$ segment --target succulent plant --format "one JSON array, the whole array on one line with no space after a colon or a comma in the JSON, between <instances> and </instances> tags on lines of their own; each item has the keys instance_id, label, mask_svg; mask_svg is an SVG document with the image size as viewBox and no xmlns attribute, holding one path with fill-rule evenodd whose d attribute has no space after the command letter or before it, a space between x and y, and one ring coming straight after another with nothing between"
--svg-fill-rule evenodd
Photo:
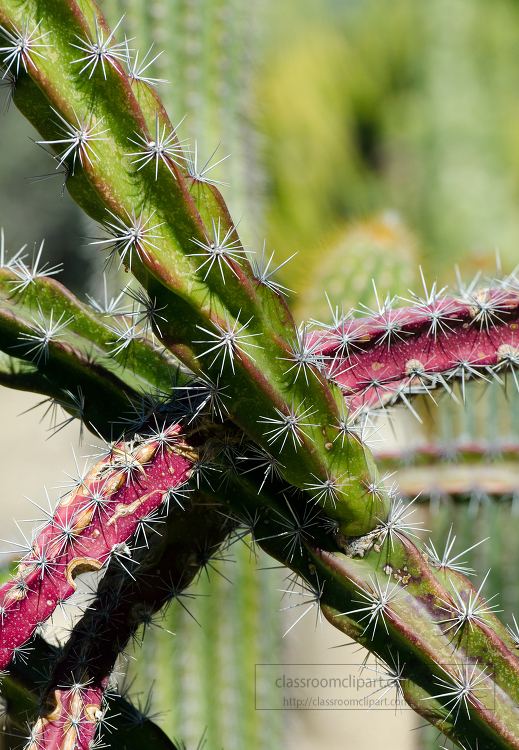
<instances>
[{"instance_id":1,"label":"succulent plant","mask_svg":"<svg viewBox=\"0 0 519 750\"><path fill-rule=\"evenodd\" d=\"M42 394L108 441L94 466L81 474L55 509L50 509L28 542L14 576L1 586L0 652L12 686L22 682L15 666L32 658L27 644L38 628L74 590L74 576L85 570L106 570L95 599L55 661L44 686L38 716L27 738L27 748L94 747L107 720L104 701L115 659L161 607L180 595L230 534L252 533L256 543L301 579L299 595L338 628L377 655L402 699L461 747L519 748L519 663L515 649L519 636L499 621L489 600L447 559L437 559L411 541L416 529L407 509L377 469L370 447L368 415L399 401L412 407L412 397L460 382L463 395L468 379L514 377L518 360L519 281L513 275L481 289L461 287L453 298L432 286L403 306L388 296L360 318L337 311L332 325L324 330L295 325L271 263L262 252L250 259L216 185L192 169L192 155L178 137L152 84L129 61L131 40L118 41L92 0L55 0L48 2L0 0L1 55L6 78L12 77L12 101L39 130L43 145L53 149L71 195L105 233L90 241L139 280L138 307L120 314L113 326L77 300L36 262L29 268L20 254L2 261L0 305L2 383ZM217 522L202 498L225 507L224 521ZM286 530L272 535L272 515L281 519ZM160 535L145 535L159 520L165 523Z\"/></svg>"}]
</instances>

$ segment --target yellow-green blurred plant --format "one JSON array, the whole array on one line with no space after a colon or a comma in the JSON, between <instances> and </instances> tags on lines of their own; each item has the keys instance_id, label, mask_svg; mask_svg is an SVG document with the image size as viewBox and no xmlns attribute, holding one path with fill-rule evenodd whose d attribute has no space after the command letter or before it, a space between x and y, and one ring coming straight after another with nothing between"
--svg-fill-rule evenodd
<instances>
[{"instance_id":1,"label":"yellow-green blurred plant","mask_svg":"<svg viewBox=\"0 0 519 750\"><path fill-rule=\"evenodd\" d=\"M304 254L298 267L304 280L307 262L320 255L345 221L368 217L386 209L398 210L406 223L418 236L429 274L450 275L452 253L461 261L499 247L505 264L515 265L515 250L519 243L519 97L518 4L512 0L498 0L490 5L479 0L432 0L428 2L369 0L357 2L291 0L270 4L270 45L258 87L266 136L265 154L268 179L268 237L274 247L288 256L297 250Z\"/></svg>"}]
</instances>

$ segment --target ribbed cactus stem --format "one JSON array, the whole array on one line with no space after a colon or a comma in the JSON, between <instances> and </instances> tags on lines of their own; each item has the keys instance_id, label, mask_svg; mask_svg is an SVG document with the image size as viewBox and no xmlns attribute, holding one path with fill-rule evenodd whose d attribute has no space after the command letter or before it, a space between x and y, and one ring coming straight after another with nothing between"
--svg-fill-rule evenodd
<instances>
[{"instance_id":1,"label":"ribbed cactus stem","mask_svg":"<svg viewBox=\"0 0 519 750\"><path fill-rule=\"evenodd\" d=\"M309 341L314 351L325 359L328 374L340 387L351 411L372 409L403 400L415 390L424 392L442 386L448 389L450 380L460 380L464 395L466 380L481 378L488 381L510 371L519 363L519 286L515 276L500 283L500 289L490 288L464 294L463 298L430 297L414 307L394 308L393 304L384 305L370 318L347 318L337 322L327 331L313 333Z\"/></svg>"},{"instance_id":2,"label":"ribbed cactus stem","mask_svg":"<svg viewBox=\"0 0 519 750\"><path fill-rule=\"evenodd\" d=\"M45 276L45 267L39 271L37 264L30 268L20 261L8 267L0 268L0 328L5 374L0 379L21 388L25 379L33 384L32 389L70 406L87 425L91 422L107 439L112 435L114 423L124 424L124 414L146 394L164 391L173 384L180 386L189 382L189 376L181 371L177 361L149 338L148 327L152 324L143 313L139 315L142 324L137 326L132 316L119 317L111 327L103 315L95 312L80 301L55 279ZM13 354L25 364L15 366L12 360ZM82 403L73 402L80 396Z\"/></svg>"},{"instance_id":3,"label":"ribbed cactus stem","mask_svg":"<svg viewBox=\"0 0 519 750\"><path fill-rule=\"evenodd\" d=\"M141 548L135 553L133 570L129 573L113 563L100 584L96 597L72 632L61 657L57 662L45 688L40 716L33 730L38 747L46 748L61 747L75 737L76 747L87 750L105 727L106 704L104 696L109 677L116 665L117 660L132 638L139 642L153 625L159 625L156 616L164 606L183 596L184 589L189 586L206 563L200 545L215 554L230 530L222 522L218 507L208 507L207 498L194 492L184 510L171 510L166 522L153 526L153 517L148 523L148 529L137 538Z\"/></svg>"},{"instance_id":4,"label":"ribbed cactus stem","mask_svg":"<svg viewBox=\"0 0 519 750\"><path fill-rule=\"evenodd\" d=\"M11 727L18 732L27 732L27 717L32 717L37 709L42 676L48 669L49 663L54 663L60 656L59 648L51 645L40 636L36 636L32 643L31 657L29 663L15 662L10 664L9 675L2 679L2 697ZM176 746L168 738L165 733L135 706L117 693L104 694L103 712L111 727L110 742L114 750L140 750L145 742L158 750L177 750ZM27 737L26 747L29 747L36 733L31 727L31 736ZM94 694L97 702L98 690ZM57 741L54 746L61 746Z\"/></svg>"},{"instance_id":5,"label":"ribbed cactus stem","mask_svg":"<svg viewBox=\"0 0 519 750\"><path fill-rule=\"evenodd\" d=\"M79 480L76 488L62 499L54 512L48 514L44 529L30 542L28 551L19 564L16 575L0 588L0 596L3 624L0 635L0 668L4 669L38 627L48 619L60 602L66 601L76 590L74 578L82 572L99 570L114 558L132 568L131 550L125 545L135 532L140 520L157 510L169 497L168 493L186 482L196 459L196 452L183 442L179 425L172 425L142 439L119 443L108 448L107 455Z\"/></svg>"},{"instance_id":6,"label":"ribbed cactus stem","mask_svg":"<svg viewBox=\"0 0 519 750\"><path fill-rule=\"evenodd\" d=\"M120 49L115 43L107 50L104 68L88 51L98 28L106 41L110 33L94 3L82 3L83 14L72 0L60 0L47 8L40 32L61 28L52 38L52 57L32 59L27 73L41 90L35 98L31 87L16 89L15 102L30 113L30 101L44 93L49 108L45 116L40 109L29 115L49 143L62 153L63 128L76 132L80 126L73 113L84 119L87 144L68 153L72 164L67 186L78 202L114 235L113 247L164 311L161 340L194 372L206 372L228 389L228 415L252 438L264 446L283 464L286 478L297 487L309 489L320 503L323 498L314 486L332 482L335 490L333 502L328 499L327 512L338 520L344 533L360 534L370 530L390 504L384 491L367 507L363 501L361 476L374 476L375 467L370 456L353 443L339 452L333 442L333 426L340 413L341 396L337 388L331 391L299 336L281 295L268 282L260 269L256 279L232 224L227 231L226 212L215 188L211 187L210 218L183 178L182 156L171 139L172 150L156 160L153 155L156 121L168 139L174 133L153 89L143 81L130 80L119 62ZM0 7L1 24L18 28L23 18L18 7L7 0ZM82 39L89 68L81 73L77 62L76 37ZM133 140L143 145L136 147L150 163L135 164ZM41 10L34 5L24 11L38 17ZM129 235L140 238L133 243L121 239Z\"/></svg>"}]
</instances>

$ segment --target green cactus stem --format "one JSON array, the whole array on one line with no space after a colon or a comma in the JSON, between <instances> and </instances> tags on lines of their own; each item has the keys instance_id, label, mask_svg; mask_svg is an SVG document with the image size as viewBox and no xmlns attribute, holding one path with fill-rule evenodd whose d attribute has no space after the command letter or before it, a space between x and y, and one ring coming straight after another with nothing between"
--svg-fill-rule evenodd
<instances>
[{"instance_id":1,"label":"green cactus stem","mask_svg":"<svg viewBox=\"0 0 519 750\"><path fill-rule=\"evenodd\" d=\"M397 652L402 666L401 678L405 696L412 707L455 741L473 741L484 736L489 748L518 746L519 738L514 737L517 725L515 698L519 665L515 652L514 638L493 613L493 609L467 579L447 563L441 568L427 566L426 553L421 554L407 536L409 526L404 513L399 513L364 538L336 539L343 547L344 553L336 552L324 525L308 531L306 536L297 533L298 524L293 522L295 544L291 551L290 536L273 538L269 512L265 515L264 500L254 508L251 504L252 492L246 505L248 517L257 509L258 515L254 528L255 539L260 546L303 577L305 600L312 594L314 603L333 624L390 664ZM440 695L441 679L450 683L453 700L463 701L459 671L463 674L475 672L465 689L471 714L450 711L451 706ZM296 499L289 502L297 517L302 519L306 503ZM290 513L271 497L269 508L277 507L289 527ZM231 507L239 514L239 504L231 501ZM475 689L475 681L481 677L480 689ZM241 483L245 481L241 476L236 479ZM494 695L500 696L494 704Z\"/></svg>"},{"instance_id":2,"label":"green cactus stem","mask_svg":"<svg viewBox=\"0 0 519 750\"><path fill-rule=\"evenodd\" d=\"M95 5L85 4L82 15L76 5L61 1L46 8L40 29L44 34L53 24L61 29L59 36L53 34L52 51L44 49L45 59L32 60L27 72L39 89L33 115L30 104L33 85L17 87L14 97L46 139L70 165L67 187L75 199L112 234L112 246L164 311L161 341L190 368L199 373L206 371L229 389L228 413L245 432L275 455L284 466L286 480L302 488L333 479L337 492L329 511L339 521L345 533L354 534L371 530L389 502L386 495L375 498L370 508L357 501L362 486L358 476L374 474L374 464L355 444L341 452L334 450L332 426L340 414L340 392L330 390L294 327L282 296L271 288L262 274L256 279L215 186L201 184L204 200L195 202L178 164L183 162L173 139L174 152L159 159L157 177L154 163L139 170L128 155L136 136L144 154L153 155L152 136L157 120L167 136L174 133L154 90L143 81L130 80L108 49L104 74L101 64L81 74L77 64L76 39L89 40L95 33L94 17L106 40L110 36ZM19 9L3 1L0 18L5 29L21 22ZM74 133L83 132L81 147L75 148ZM48 100L46 114L41 99L41 92ZM86 119L83 125L75 119L74 112Z\"/></svg>"},{"instance_id":3,"label":"green cactus stem","mask_svg":"<svg viewBox=\"0 0 519 750\"><path fill-rule=\"evenodd\" d=\"M174 385L188 384L190 377L182 372L176 360L167 354L147 337L146 323L138 327L133 317L117 318L114 326L108 325L103 318L81 303L64 287L56 281L38 272L36 264L32 269L19 261L11 268L0 268L0 319L1 345L4 355L22 358L27 363L24 367L26 375L31 364L36 370L42 385L36 391L59 398L67 404L66 391L77 396L81 391L83 416L88 425L89 418L105 436L110 437L110 424L119 421L121 416L144 394L163 391ZM50 382L62 390L52 392Z\"/></svg>"}]
</instances>

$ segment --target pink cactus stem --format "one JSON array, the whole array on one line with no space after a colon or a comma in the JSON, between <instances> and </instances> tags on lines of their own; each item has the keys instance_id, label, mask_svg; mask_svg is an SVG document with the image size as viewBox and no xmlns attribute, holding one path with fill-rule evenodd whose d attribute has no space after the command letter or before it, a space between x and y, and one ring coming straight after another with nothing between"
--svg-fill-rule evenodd
<instances>
[{"instance_id":1,"label":"pink cactus stem","mask_svg":"<svg viewBox=\"0 0 519 750\"><path fill-rule=\"evenodd\" d=\"M30 639L37 626L47 620L59 604L70 597L76 589L74 578L82 572L100 570L115 555L119 557L122 564L131 570L132 565L131 552L126 544L136 530L139 520L155 510L168 498L169 491L188 481L197 453L180 438L181 427L177 424L149 436L121 442L111 447L107 455L92 468L73 491L62 499L48 522L33 541L31 552L23 558L14 577L0 588L0 611L2 622L0 633L0 669L6 667L12 658L17 658L17 649Z\"/></svg>"},{"instance_id":2,"label":"pink cactus stem","mask_svg":"<svg viewBox=\"0 0 519 750\"><path fill-rule=\"evenodd\" d=\"M459 379L462 385L470 378L499 379L499 373L514 369L519 363L519 295L516 286L503 284L503 289L486 289L467 295L462 299L446 298L418 306L393 309L370 318L344 319L339 325L324 332L312 332L312 352L324 358L328 375L338 384L344 394L346 403L352 411L373 409L392 403L417 391L422 392L441 386L449 388L449 381Z\"/></svg>"},{"instance_id":3,"label":"pink cactus stem","mask_svg":"<svg viewBox=\"0 0 519 750\"><path fill-rule=\"evenodd\" d=\"M103 693L106 688L108 677L100 687L87 684L79 684L63 689L57 688L52 695L55 706L53 712L39 718L31 730L31 735L25 750L54 750L58 748L62 750L89 750L95 737L97 727L105 718L102 706Z\"/></svg>"}]
</instances>

